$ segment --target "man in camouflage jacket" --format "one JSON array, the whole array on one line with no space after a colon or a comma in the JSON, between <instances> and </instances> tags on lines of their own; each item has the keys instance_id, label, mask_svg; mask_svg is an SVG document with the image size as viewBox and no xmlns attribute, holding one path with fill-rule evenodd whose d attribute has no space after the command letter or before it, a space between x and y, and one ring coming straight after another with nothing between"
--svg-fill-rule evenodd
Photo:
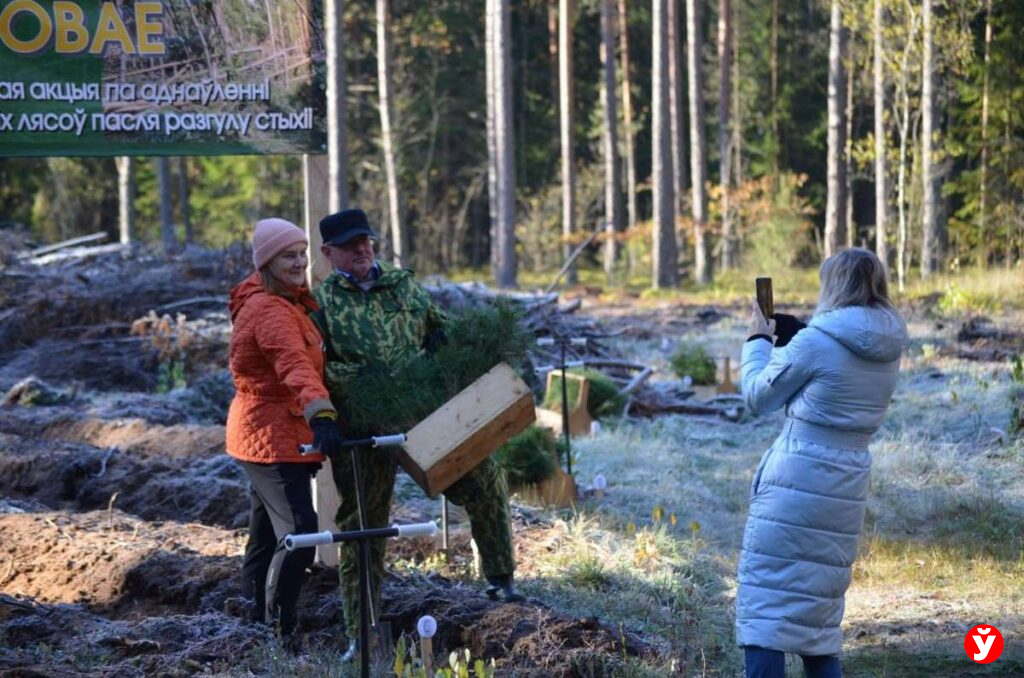
<instances>
[{"instance_id":1,"label":"man in camouflage jacket","mask_svg":"<svg viewBox=\"0 0 1024 678\"><path fill-rule=\"evenodd\" d=\"M359 370L370 363L398 367L418 354L425 343L442 336L446 317L409 270L392 267L376 260L373 248L374 233L361 209L350 209L324 218L320 223L324 254L335 268L314 293L322 311L313 314L326 342L325 381L335 407L342 413L347 398L373 397L359 391ZM466 510L481 558L483 572L489 583L488 596L512 602L524 599L513 588L514 557L512 552L510 515L504 478L492 459L487 458L447 490L446 497ZM360 449L368 527L387 527L397 464L394 456L382 450ZM351 639L359 634L357 549L352 541L341 545L339 571L344 601L345 620ZM336 522L341 530L359 529L351 465L344 461L332 465L341 501ZM371 541L372 594L378 608L386 545L386 540Z\"/></svg>"}]
</instances>

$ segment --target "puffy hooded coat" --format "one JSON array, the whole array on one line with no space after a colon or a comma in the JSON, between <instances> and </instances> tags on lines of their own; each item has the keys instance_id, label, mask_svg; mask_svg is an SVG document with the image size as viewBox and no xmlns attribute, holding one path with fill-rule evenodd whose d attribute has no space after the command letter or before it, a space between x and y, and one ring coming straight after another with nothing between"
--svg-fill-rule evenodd
<instances>
[{"instance_id":1,"label":"puffy hooded coat","mask_svg":"<svg viewBox=\"0 0 1024 678\"><path fill-rule=\"evenodd\" d=\"M307 463L323 461L322 454L300 455L298 446L312 442L314 436L307 422L320 411L333 411L322 377L324 362L322 337L307 313L317 309L316 302L306 289L299 290L295 302L265 291L257 272L232 289L229 306L233 326L229 352L229 363L236 390L227 419L227 453L240 460L258 463L292 462Z\"/></svg>"},{"instance_id":2,"label":"puffy hooded coat","mask_svg":"<svg viewBox=\"0 0 1024 678\"><path fill-rule=\"evenodd\" d=\"M755 646L807 655L838 655L842 645L841 620L864 515L871 465L868 443L881 424L896 383L900 355L907 342L906 326L895 312L884 308L846 307L819 314L783 348L775 348L764 338L750 340L743 347L742 388L748 410L756 414L785 407L787 419L781 434L763 456L754 479L739 565L736 610L737 643L742 646Z\"/></svg>"}]
</instances>

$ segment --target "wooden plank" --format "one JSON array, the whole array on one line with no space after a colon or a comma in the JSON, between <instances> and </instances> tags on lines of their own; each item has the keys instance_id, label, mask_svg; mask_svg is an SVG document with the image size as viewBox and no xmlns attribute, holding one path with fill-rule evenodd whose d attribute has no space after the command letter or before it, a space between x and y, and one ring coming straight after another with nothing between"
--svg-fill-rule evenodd
<instances>
[{"instance_id":1,"label":"wooden plank","mask_svg":"<svg viewBox=\"0 0 1024 678\"><path fill-rule=\"evenodd\" d=\"M437 496L515 434L520 432L536 419L531 390L506 363L501 363L450 400L408 432L406 444L396 454L403 467L431 497Z\"/></svg>"},{"instance_id":2,"label":"wooden plank","mask_svg":"<svg viewBox=\"0 0 1024 678\"><path fill-rule=\"evenodd\" d=\"M340 499L333 479L332 464L330 458L325 458L319 471L311 480L313 493L314 506L318 519L318 531L336 531L340 529L335 522L335 517L340 504ZM315 562L327 567L337 567L339 561L338 544L329 544L317 546L315 550Z\"/></svg>"}]
</instances>

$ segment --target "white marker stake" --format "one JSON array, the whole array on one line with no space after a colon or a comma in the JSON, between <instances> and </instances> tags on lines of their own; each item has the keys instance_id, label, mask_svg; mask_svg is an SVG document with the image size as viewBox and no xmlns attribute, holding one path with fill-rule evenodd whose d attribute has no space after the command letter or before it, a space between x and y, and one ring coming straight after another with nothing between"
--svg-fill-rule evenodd
<instances>
[{"instance_id":1,"label":"white marker stake","mask_svg":"<svg viewBox=\"0 0 1024 678\"><path fill-rule=\"evenodd\" d=\"M421 660L426 671L426 676L433 676L434 672L432 662L432 638L435 634L437 629L437 622L431 615L425 615L418 620L417 627L417 631L421 638Z\"/></svg>"},{"instance_id":2,"label":"white marker stake","mask_svg":"<svg viewBox=\"0 0 1024 678\"><path fill-rule=\"evenodd\" d=\"M608 485L606 479L601 473L595 476L593 483L594 493L595 498L604 498L604 491Z\"/></svg>"}]
</instances>

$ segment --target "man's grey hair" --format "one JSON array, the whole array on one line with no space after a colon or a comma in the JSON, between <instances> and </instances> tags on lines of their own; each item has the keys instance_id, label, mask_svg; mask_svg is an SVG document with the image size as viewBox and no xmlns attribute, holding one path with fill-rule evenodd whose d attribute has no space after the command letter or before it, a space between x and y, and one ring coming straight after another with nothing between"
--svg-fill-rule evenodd
<instances>
[{"instance_id":1,"label":"man's grey hair","mask_svg":"<svg viewBox=\"0 0 1024 678\"><path fill-rule=\"evenodd\" d=\"M875 254L869 250L861 248L848 248L830 257L820 267L820 296L816 314L822 313L843 307L854 306L893 308L888 291L887 275L885 267Z\"/></svg>"}]
</instances>

